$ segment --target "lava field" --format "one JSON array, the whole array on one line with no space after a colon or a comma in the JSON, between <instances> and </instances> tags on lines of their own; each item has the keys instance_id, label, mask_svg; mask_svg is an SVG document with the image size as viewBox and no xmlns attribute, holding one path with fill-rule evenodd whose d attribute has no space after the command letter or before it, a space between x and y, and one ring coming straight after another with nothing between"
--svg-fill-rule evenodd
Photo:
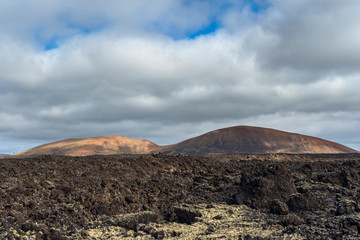
<instances>
[{"instance_id":1,"label":"lava field","mask_svg":"<svg viewBox=\"0 0 360 240\"><path fill-rule=\"evenodd\" d=\"M0 159L0 239L6 239L360 239L360 154L238 154L203 156L188 156L181 154L170 156L159 153L146 155L126 155L70 157L44 155L32 158L10 158Z\"/></svg>"}]
</instances>

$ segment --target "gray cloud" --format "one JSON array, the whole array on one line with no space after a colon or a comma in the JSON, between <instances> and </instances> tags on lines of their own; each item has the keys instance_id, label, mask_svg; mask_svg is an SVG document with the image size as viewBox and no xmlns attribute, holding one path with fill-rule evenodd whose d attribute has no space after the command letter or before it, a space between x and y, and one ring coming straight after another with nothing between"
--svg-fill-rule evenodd
<instances>
[{"instance_id":1,"label":"gray cloud","mask_svg":"<svg viewBox=\"0 0 360 240\"><path fill-rule=\"evenodd\" d=\"M260 55L259 60L272 69L280 67L294 68L299 70L308 71L319 71L323 73L332 72L338 72L345 73L351 71L357 72L360 61L360 50L359 46L360 38L360 34L358 28L360 21L360 16L356 13L360 11L360 4L355 0L341 2L333 0L329 1L320 0L315 2L311 1L293 1L290 3L283 1L274 0L274 4L275 10L264 19L262 25L262 30L269 34L269 41L265 43L268 46L262 46L263 51Z\"/></svg>"},{"instance_id":2,"label":"gray cloud","mask_svg":"<svg viewBox=\"0 0 360 240\"><path fill-rule=\"evenodd\" d=\"M70 137L87 137L103 135L122 135L135 138L145 138L160 144L170 144L217 128L243 124L265 126L327 138L359 149L359 94L360 84L358 34L355 28L360 21L356 10L360 8L360 4L355 1L340 2L336 1L271 1L270 7L258 13L252 11L239 1L228 1L229 7L219 13L220 5L213 0L211 5L205 1L194 1L188 4L179 0L169 1L157 0L156 4L145 1L136 1L120 4L116 1L109 1L108 5L76 3L59 1L30 1L21 21L15 21L13 12L25 9L21 1L11 1L0 9L1 22L12 20L10 25L0 24L0 104L0 152L19 151L38 144ZM224 26L212 34L200 36L194 39L178 38L207 25L215 16ZM40 45L54 37L58 38L59 47L45 52ZM42 27L40 39L35 39L33 35L38 25Z\"/></svg>"}]
</instances>

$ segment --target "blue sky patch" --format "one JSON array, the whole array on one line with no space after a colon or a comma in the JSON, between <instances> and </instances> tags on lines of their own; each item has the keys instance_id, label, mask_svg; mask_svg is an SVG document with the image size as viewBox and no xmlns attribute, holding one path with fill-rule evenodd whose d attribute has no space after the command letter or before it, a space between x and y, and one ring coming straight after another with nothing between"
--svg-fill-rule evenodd
<instances>
[{"instance_id":1,"label":"blue sky patch","mask_svg":"<svg viewBox=\"0 0 360 240\"><path fill-rule=\"evenodd\" d=\"M86 35L87 35L98 32L104 29L106 25L105 21L104 23L99 23L95 25L91 26L87 26L79 25L72 23L66 23L66 28L67 28L77 33L77 34Z\"/></svg>"},{"instance_id":2,"label":"blue sky patch","mask_svg":"<svg viewBox=\"0 0 360 240\"><path fill-rule=\"evenodd\" d=\"M255 14L260 14L271 6L268 0L241 0L237 1L227 0L220 1L214 0L209 0L209 3L205 0L195 0L198 1L207 3L212 8L207 19L208 23L196 29L194 29L190 26L184 29L175 22L167 22L162 19L158 19L146 26L150 31L160 33L170 37L175 40L188 39L194 39L200 36L212 34L216 33L219 29L223 27L222 22L222 18L227 14L230 9L236 9L241 12L245 8L250 9ZM42 47L44 51L49 51L60 47L67 39L77 35L89 35L101 31L108 26L111 25L106 17L101 15L96 16L90 15L84 20L80 20L74 17L74 13L69 11L60 13L58 17L60 22L64 27L61 32L56 32L49 36L45 32L41 25L35 32L35 41ZM193 1L183 0L185 5L191 5Z\"/></svg>"},{"instance_id":3,"label":"blue sky patch","mask_svg":"<svg viewBox=\"0 0 360 240\"><path fill-rule=\"evenodd\" d=\"M270 6L270 4L268 0L244 0L245 4L250 7L251 11L255 13L259 13L263 11L268 9Z\"/></svg>"},{"instance_id":4,"label":"blue sky patch","mask_svg":"<svg viewBox=\"0 0 360 240\"><path fill-rule=\"evenodd\" d=\"M77 22L71 19L71 15L65 14L60 14L58 18L61 25L63 25L61 32L55 32L49 36L45 29L42 25L37 26L34 32L34 38L37 44L38 44L42 47L44 51L49 51L58 48L68 39L74 36L79 35L88 35L96 33L101 31L108 25L108 21L102 17L95 16L90 18L82 23Z\"/></svg>"},{"instance_id":5,"label":"blue sky patch","mask_svg":"<svg viewBox=\"0 0 360 240\"><path fill-rule=\"evenodd\" d=\"M59 43L57 38L53 37L53 38L46 42L44 44L43 50L48 51L55 49L59 47Z\"/></svg>"},{"instance_id":6,"label":"blue sky patch","mask_svg":"<svg viewBox=\"0 0 360 240\"><path fill-rule=\"evenodd\" d=\"M49 51L53 49L55 49L59 47L60 39L58 36L46 37L45 31L42 26L37 26L33 33L33 39L34 39L36 44L41 47L44 51Z\"/></svg>"},{"instance_id":7,"label":"blue sky patch","mask_svg":"<svg viewBox=\"0 0 360 240\"><path fill-rule=\"evenodd\" d=\"M200 36L212 34L219 30L222 26L222 17L231 9L237 9L241 12L245 8L249 8L255 15L260 14L265 11L271 6L268 0L244 0L236 2L232 1L218 1L214 0L209 4L213 5L213 11L209 19L209 23L201 28L195 30L189 31L185 31L185 33L181 33L177 31L175 26L169 31L161 31L161 27L163 23L159 23L154 25L159 27L156 31L160 31L176 40L187 38L188 39L194 39Z\"/></svg>"},{"instance_id":8,"label":"blue sky patch","mask_svg":"<svg viewBox=\"0 0 360 240\"><path fill-rule=\"evenodd\" d=\"M68 24L67 25L67 29L69 29L71 33L63 34L62 36L60 35L55 35L48 39L43 39L39 36L35 37L38 42L43 46L43 50L48 51L55 49L61 46L61 44L65 42L68 39L75 35L89 35L100 31L104 28L100 27L93 28L89 27L78 27L74 25Z\"/></svg>"},{"instance_id":9,"label":"blue sky patch","mask_svg":"<svg viewBox=\"0 0 360 240\"><path fill-rule=\"evenodd\" d=\"M199 36L211 34L216 32L220 27L217 21L212 21L211 23L196 31L188 34L187 37L191 39L194 39Z\"/></svg>"}]
</instances>

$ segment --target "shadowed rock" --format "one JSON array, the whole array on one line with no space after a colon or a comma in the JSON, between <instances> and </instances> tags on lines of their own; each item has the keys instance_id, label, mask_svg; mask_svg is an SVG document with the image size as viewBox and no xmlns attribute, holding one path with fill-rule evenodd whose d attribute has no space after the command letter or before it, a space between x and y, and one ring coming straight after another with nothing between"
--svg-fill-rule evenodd
<instances>
[{"instance_id":1,"label":"shadowed rock","mask_svg":"<svg viewBox=\"0 0 360 240\"><path fill-rule=\"evenodd\" d=\"M201 213L198 212L189 208L181 207L175 207L174 210L174 212L177 218L177 220L179 223L183 223L190 224L196 221L196 217L200 217L202 216Z\"/></svg>"},{"instance_id":2,"label":"shadowed rock","mask_svg":"<svg viewBox=\"0 0 360 240\"><path fill-rule=\"evenodd\" d=\"M274 210L280 214L286 214L284 213L279 213L283 211L274 208L278 208L272 205L282 201L286 201L292 194L297 193L291 173L288 169L281 165L271 165L257 173L256 174L252 173L244 172L239 190L239 192L235 194L230 202L236 204L245 204L254 208L267 208L273 206ZM285 207L283 206L283 210L285 211Z\"/></svg>"}]
</instances>

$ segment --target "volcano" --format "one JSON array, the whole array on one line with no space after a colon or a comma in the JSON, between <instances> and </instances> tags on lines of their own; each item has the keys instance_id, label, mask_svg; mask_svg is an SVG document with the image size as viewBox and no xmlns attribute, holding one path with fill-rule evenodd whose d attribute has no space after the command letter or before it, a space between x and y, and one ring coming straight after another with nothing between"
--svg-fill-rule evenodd
<instances>
[{"instance_id":1,"label":"volcano","mask_svg":"<svg viewBox=\"0 0 360 240\"><path fill-rule=\"evenodd\" d=\"M314 137L267 128L244 126L235 126L216 130L204 134L181 142L176 144L165 146L161 146L146 140L115 136L99 137L79 139L69 139L43 145L28 150L14 155L17 156L32 156L49 154L50 155L80 156L95 155L134 154L146 154L156 152L161 152L172 155L182 153L188 155L203 155L216 154L239 153L322 153L326 154L341 153L356 153L358 151L337 143Z\"/></svg>"},{"instance_id":2,"label":"volcano","mask_svg":"<svg viewBox=\"0 0 360 240\"><path fill-rule=\"evenodd\" d=\"M314 137L293 133L286 132L267 128L243 126L237 126L233 127L225 128L209 132L200 136L189 139L174 145L164 150L165 153L172 154L182 153L187 154L195 154L204 155L222 153L356 153L357 151L337 143Z\"/></svg>"},{"instance_id":3,"label":"volcano","mask_svg":"<svg viewBox=\"0 0 360 240\"><path fill-rule=\"evenodd\" d=\"M103 137L98 137L78 139L68 139L47 144L41 145L14 155L19 156L53 155L76 156L101 155L126 154L139 154L148 153L154 151L161 151L161 147L149 141L140 139L133 139L125 137L119 136L105 136Z\"/></svg>"}]
</instances>

